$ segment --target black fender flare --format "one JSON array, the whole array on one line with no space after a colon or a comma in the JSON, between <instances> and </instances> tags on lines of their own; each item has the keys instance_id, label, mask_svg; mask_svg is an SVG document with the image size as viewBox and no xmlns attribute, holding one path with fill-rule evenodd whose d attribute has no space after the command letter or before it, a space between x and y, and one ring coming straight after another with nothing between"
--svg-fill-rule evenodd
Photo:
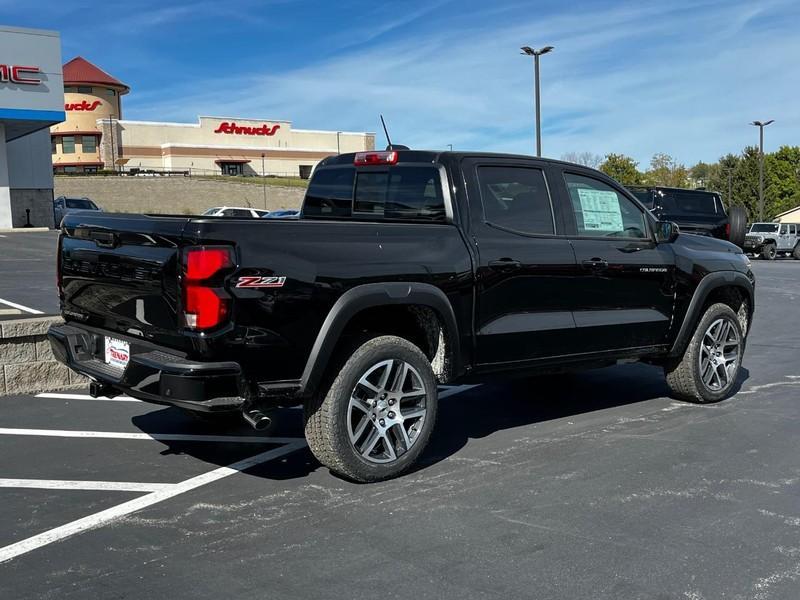
<instances>
[{"instance_id":1,"label":"black fender flare","mask_svg":"<svg viewBox=\"0 0 800 600\"><path fill-rule=\"evenodd\" d=\"M310 396L316 391L335 348L346 326L355 315L364 309L390 305L422 305L435 310L441 319L447 335L454 373L460 372L461 365L459 333L454 311L449 300L442 290L430 284L411 282L391 282L359 285L348 290L336 301L326 317L313 345L301 378L301 392L303 396Z\"/></svg>"},{"instance_id":2,"label":"black fender flare","mask_svg":"<svg viewBox=\"0 0 800 600\"><path fill-rule=\"evenodd\" d=\"M706 300L712 291L721 287L731 286L743 289L747 296L750 313L749 318L751 323L755 307L755 290L753 282L744 273L737 271L719 271L710 273L703 278L695 290L683 319L681 326L670 351L669 355L673 357L682 355L692 335L697 324L702 316L701 311Z\"/></svg>"}]
</instances>

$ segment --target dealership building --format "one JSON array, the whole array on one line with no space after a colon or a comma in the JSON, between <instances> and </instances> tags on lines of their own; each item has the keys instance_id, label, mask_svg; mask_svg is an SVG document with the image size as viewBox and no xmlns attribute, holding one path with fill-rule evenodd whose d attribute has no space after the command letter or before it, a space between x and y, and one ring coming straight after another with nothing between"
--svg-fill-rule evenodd
<instances>
[{"instance_id":1,"label":"dealership building","mask_svg":"<svg viewBox=\"0 0 800 600\"><path fill-rule=\"evenodd\" d=\"M49 127L65 118L64 109L60 38L57 32L0 26L0 229L27 226L53 226L53 181Z\"/></svg>"},{"instance_id":2,"label":"dealership building","mask_svg":"<svg viewBox=\"0 0 800 600\"><path fill-rule=\"evenodd\" d=\"M81 57L77 57L63 66L66 120L51 129L53 167L56 173L82 173L113 169L128 172L180 172L208 175L267 175L308 177L316 164L330 154L374 149L375 133L296 129L289 120L257 119L227 116L202 116L194 123L136 121L123 119L122 97L130 91L129 87L105 71Z\"/></svg>"}]
</instances>

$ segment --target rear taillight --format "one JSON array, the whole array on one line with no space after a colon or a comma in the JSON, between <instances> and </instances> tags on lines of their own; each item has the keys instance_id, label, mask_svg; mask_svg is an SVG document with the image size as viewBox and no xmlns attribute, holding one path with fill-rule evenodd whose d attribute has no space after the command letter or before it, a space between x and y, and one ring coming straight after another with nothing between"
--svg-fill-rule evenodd
<instances>
[{"instance_id":1,"label":"rear taillight","mask_svg":"<svg viewBox=\"0 0 800 600\"><path fill-rule=\"evenodd\" d=\"M355 155L354 165L358 166L377 165L393 165L397 163L399 156L397 151L378 151L376 152L360 152Z\"/></svg>"},{"instance_id":2,"label":"rear taillight","mask_svg":"<svg viewBox=\"0 0 800 600\"><path fill-rule=\"evenodd\" d=\"M228 319L230 308L230 298L224 290L223 283L224 271L234 265L232 249L227 247L203 247L185 248L183 256L183 306L184 320L187 327L194 330L207 330L218 326Z\"/></svg>"},{"instance_id":3,"label":"rear taillight","mask_svg":"<svg viewBox=\"0 0 800 600\"><path fill-rule=\"evenodd\" d=\"M62 257L63 237L63 233L59 233L58 241L57 245L56 266L56 277L57 289L59 297L63 299L63 292Z\"/></svg>"},{"instance_id":4,"label":"rear taillight","mask_svg":"<svg viewBox=\"0 0 800 600\"><path fill-rule=\"evenodd\" d=\"M725 235L726 239L730 239L731 228L730 223L726 223L725 228Z\"/></svg>"}]
</instances>

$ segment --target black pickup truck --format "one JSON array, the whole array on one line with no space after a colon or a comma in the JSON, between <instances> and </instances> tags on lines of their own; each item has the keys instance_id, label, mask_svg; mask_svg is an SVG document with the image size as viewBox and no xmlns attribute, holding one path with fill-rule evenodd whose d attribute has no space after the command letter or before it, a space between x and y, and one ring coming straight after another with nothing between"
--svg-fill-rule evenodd
<instances>
[{"instance_id":1,"label":"black pickup truck","mask_svg":"<svg viewBox=\"0 0 800 600\"><path fill-rule=\"evenodd\" d=\"M59 287L64 324L52 327L48 335L57 358L92 379L92 395L128 394L136 398L220 416L237 410L257 429L268 424L271 407L304 404L306 438L315 456L332 470L353 480L374 481L398 475L414 463L431 437L437 413L437 384L479 381L487 377L579 370L637 359L662 366L675 397L708 403L728 396L735 385L754 308L754 280L749 261L735 245L713 238L681 234L674 223L657 221L627 190L600 172L573 164L511 155L400 150L337 155L322 160L312 176L299 220L276 220L84 213L67 214L59 240Z\"/></svg>"},{"instance_id":2,"label":"black pickup truck","mask_svg":"<svg viewBox=\"0 0 800 600\"><path fill-rule=\"evenodd\" d=\"M743 249L747 227L747 212L742 206L731 206L726 208L719 193L702 189L689 189L662 187L629 186L629 190L657 219L672 221L678 224L682 232L708 236L729 241Z\"/></svg>"}]
</instances>

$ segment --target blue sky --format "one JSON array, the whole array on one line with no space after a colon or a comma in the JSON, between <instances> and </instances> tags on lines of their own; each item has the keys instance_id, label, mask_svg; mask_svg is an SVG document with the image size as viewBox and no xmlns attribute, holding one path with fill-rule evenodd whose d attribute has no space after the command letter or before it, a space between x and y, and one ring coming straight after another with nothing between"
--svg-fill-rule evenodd
<instances>
[{"instance_id":1,"label":"blue sky","mask_svg":"<svg viewBox=\"0 0 800 600\"><path fill-rule=\"evenodd\" d=\"M378 131L378 145L385 144L377 114L386 115L393 141L419 148L454 148L532 153L534 143L531 59L518 54L520 45L554 45L556 50L542 59L543 148L545 156L558 157L567 152L626 153L646 165L653 152L667 152L686 164L738 151L757 140L757 129L747 124L754 119L775 119L766 136L768 150L783 144L800 144L800 8L798 0L626 2L475 0L334 1L244 0L185 2L118 2L0 0L0 23L60 30L65 60L81 54L133 87L124 101L125 118L193 122L199 114L291 120L297 128Z\"/></svg>"}]
</instances>

